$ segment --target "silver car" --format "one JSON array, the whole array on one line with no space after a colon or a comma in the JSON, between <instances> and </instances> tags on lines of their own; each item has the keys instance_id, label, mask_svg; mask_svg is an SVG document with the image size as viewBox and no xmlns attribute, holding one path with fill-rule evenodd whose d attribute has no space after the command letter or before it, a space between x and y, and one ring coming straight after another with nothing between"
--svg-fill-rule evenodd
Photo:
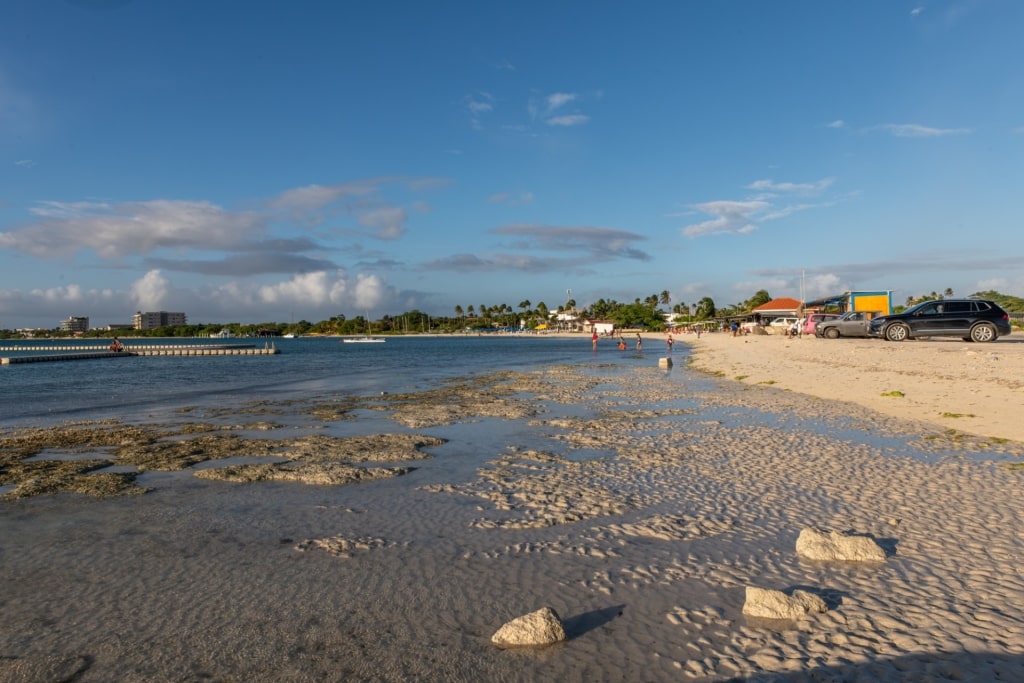
<instances>
[{"instance_id":1,"label":"silver car","mask_svg":"<svg viewBox=\"0 0 1024 683\"><path fill-rule=\"evenodd\" d=\"M824 321L817 324L815 331L815 336L836 339L842 337L869 337L869 324L871 319L881 314L875 311L852 311L846 313L837 319Z\"/></svg>"}]
</instances>

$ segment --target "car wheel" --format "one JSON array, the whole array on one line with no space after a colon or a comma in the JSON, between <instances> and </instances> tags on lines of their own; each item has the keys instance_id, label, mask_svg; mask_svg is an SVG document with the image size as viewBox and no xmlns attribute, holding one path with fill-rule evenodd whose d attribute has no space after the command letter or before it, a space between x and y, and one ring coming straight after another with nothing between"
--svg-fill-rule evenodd
<instances>
[{"instance_id":1,"label":"car wheel","mask_svg":"<svg viewBox=\"0 0 1024 683\"><path fill-rule=\"evenodd\" d=\"M996 330L992 325L985 323L981 323L972 328L970 334L971 339L976 342L988 342L993 341L998 337Z\"/></svg>"},{"instance_id":2,"label":"car wheel","mask_svg":"<svg viewBox=\"0 0 1024 683\"><path fill-rule=\"evenodd\" d=\"M904 341L910 337L910 330L905 324L899 323L894 323L885 329L885 337L887 340L897 342Z\"/></svg>"},{"instance_id":3,"label":"car wheel","mask_svg":"<svg viewBox=\"0 0 1024 683\"><path fill-rule=\"evenodd\" d=\"M840 331L836 328L832 327L827 329L823 335L829 339L836 339L840 337Z\"/></svg>"}]
</instances>

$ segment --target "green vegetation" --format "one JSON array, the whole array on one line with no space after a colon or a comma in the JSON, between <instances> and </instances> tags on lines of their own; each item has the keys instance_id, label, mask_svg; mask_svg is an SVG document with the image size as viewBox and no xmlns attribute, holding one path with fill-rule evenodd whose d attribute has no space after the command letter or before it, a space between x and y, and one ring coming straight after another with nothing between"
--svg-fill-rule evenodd
<instances>
[{"instance_id":1,"label":"green vegetation","mask_svg":"<svg viewBox=\"0 0 1024 683\"><path fill-rule=\"evenodd\" d=\"M991 300L1008 312L1024 312L1024 298L1007 295L1005 295L993 290L978 292L970 296L980 298Z\"/></svg>"},{"instance_id":2,"label":"green vegetation","mask_svg":"<svg viewBox=\"0 0 1024 683\"><path fill-rule=\"evenodd\" d=\"M899 397L901 398L906 396L902 391L896 390L892 390L894 391L884 392L880 396L887 397Z\"/></svg>"},{"instance_id":3,"label":"green vegetation","mask_svg":"<svg viewBox=\"0 0 1024 683\"><path fill-rule=\"evenodd\" d=\"M987 290L970 294L969 297L989 300L994 302L1009 313L1024 313L1024 298L1009 295L1005 295L993 290ZM954 297L954 292L951 288L947 288L941 293L933 292L918 296L908 296L904 305L894 306L893 311L897 313L922 302Z\"/></svg>"},{"instance_id":4,"label":"green vegetation","mask_svg":"<svg viewBox=\"0 0 1024 683\"><path fill-rule=\"evenodd\" d=\"M362 316L347 318L343 313L315 323L304 320L289 323L273 322L242 324L237 322L192 324L139 331L130 329L110 330L94 329L80 335L55 329L37 331L37 336L95 338L116 335L128 337L196 337L211 336L226 330L237 337L296 335L329 335L481 332L502 329L535 329L540 326L557 327L556 315L567 311L579 319L611 320L617 327L658 332L666 329L666 314L671 314L671 324L680 325L744 315L773 298L762 288L743 302L717 307L712 297L704 297L692 304L673 300L668 290L626 303L602 298L582 309L577 309L577 302L571 298L553 310L542 301L535 304L524 298L515 309L509 304L454 306L451 316L432 316L416 309L370 321ZM1024 313L1024 298L1006 295L990 290L970 295L992 300L1011 313ZM948 288L942 293L933 292L919 297L907 297L906 307L927 300L952 297L954 291ZM21 334L11 330L0 330L0 339L21 338ZM894 311L904 310L904 306L895 306Z\"/></svg>"},{"instance_id":5,"label":"green vegetation","mask_svg":"<svg viewBox=\"0 0 1024 683\"><path fill-rule=\"evenodd\" d=\"M945 418L961 418L965 417L972 418L977 416L973 414L954 413L947 412L943 412L939 415Z\"/></svg>"}]
</instances>

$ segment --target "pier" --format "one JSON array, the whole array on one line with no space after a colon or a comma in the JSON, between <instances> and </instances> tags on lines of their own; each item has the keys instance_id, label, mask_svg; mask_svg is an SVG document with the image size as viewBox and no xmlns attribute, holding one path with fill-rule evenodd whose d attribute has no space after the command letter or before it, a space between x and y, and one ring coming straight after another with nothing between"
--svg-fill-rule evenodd
<instances>
[{"instance_id":1,"label":"pier","mask_svg":"<svg viewBox=\"0 0 1024 683\"><path fill-rule=\"evenodd\" d=\"M0 358L0 365L114 358L165 356L188 356L192 357L227 356L239 356L243 355L260 356L276 355L280 352L272 342L259 349L253 345L238 344L232 345L138 345L118 352L110 350L105 346L1 347L0 351L34 352L39 351L62 351L56 354L40 354L6 357Z\"/></svg>"}]
</instances>

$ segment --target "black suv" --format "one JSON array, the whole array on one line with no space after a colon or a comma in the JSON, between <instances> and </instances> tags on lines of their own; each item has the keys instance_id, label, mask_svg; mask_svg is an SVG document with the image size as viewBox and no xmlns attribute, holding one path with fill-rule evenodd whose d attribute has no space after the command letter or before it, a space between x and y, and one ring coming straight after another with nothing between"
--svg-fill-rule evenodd
<instances>
[{"instance_id":1,"label":"black suv","mask_svg":"<svg viewBox=\"0 0 1024 683\"><path fill-rule=\"evenodd\" d=\"M987 342L1012 333L1007 313L994 302L980 299L944 299L926 301L910 308L901 313L878 317L871 320L869 330L871 336L882 337L890 341L901 341L911 338L938 336L959 336L966 341Z\"/></svg>"}]
</instances>

